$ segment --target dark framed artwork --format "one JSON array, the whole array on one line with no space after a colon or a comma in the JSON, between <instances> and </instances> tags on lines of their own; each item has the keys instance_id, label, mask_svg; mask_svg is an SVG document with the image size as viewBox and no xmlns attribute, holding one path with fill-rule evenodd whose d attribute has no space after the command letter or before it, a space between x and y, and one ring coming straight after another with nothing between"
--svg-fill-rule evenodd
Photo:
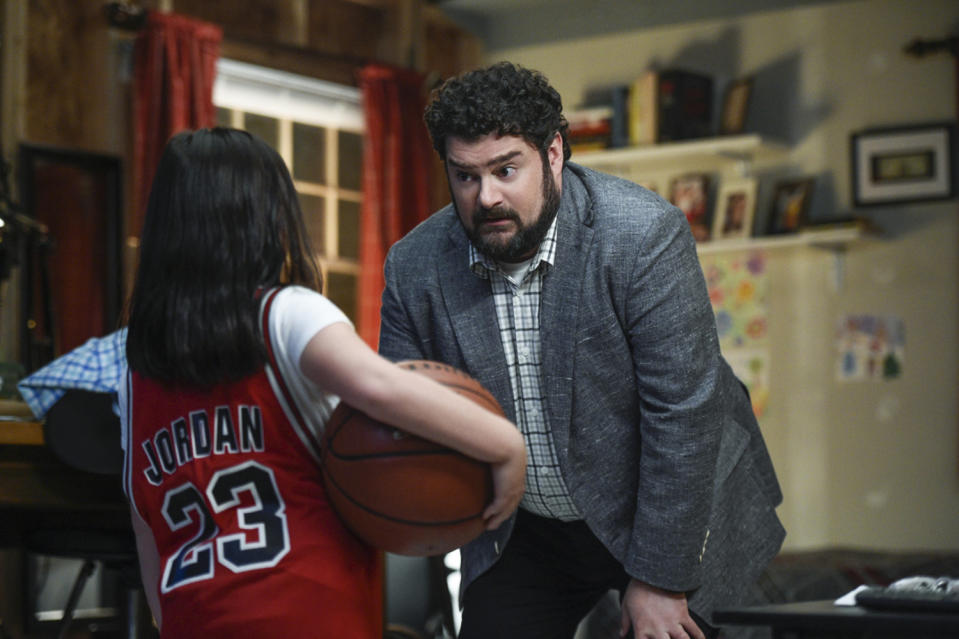
<instances>
[{"instance_id":1,"label":"dark framed artwork","mask_svg":"<svg viewBox=\"0 0 959 639\"><path fill-rule=\"evenodd\" d=\"M852 190L854 207L862 207L950 199L956 196L955 125L950 122L894 128L874 129L853 133L850 138Z\"/></svg>"},{"instance_id":2,"label":"dark framed artwork","mask_svg":"<svg viewBox=\"0 0 959 639\"><path fill-rule=\"evenodd\" d=\"M782 179L774 184L772 195L767 230L768 235L798 232L806 223L815 179L810 177Z\"/></svg>"},{"instance_id":3,"label":"dark framed artwork","mask_svg":"<svg viewBox=\"0 0 959 639\"><path fill-rule=\"evenodd\" d=\"M724 135L732 135L742 133L745 129L746 118L754 81L752 75L731 81L726 89L723 100L719 125L719 134Z\"/></svg>"},{"instance_id":4,"label":"dark framed artwork","mask_svg":"<svg viewBox=\"0 0 959 639\"><path fill-rule=\"evenodd\" d=\"M24 213L46 230L33 232L26 245L21 293L22 298L21 351L22 362L28 373L95 336L101 336L117 329L122 299L121 252L122 173L120 158L110 155L23 143L19 149L20 190Z\"/></svg>"}]
</instances>

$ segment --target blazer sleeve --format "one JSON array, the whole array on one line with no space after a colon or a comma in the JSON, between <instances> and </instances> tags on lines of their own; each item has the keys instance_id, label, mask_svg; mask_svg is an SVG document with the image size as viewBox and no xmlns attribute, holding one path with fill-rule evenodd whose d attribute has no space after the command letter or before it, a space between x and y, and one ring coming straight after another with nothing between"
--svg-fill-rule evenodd
<instances>
[{"instance_id":1,"label":"blazer sleeve","mask_svg":"<svg viewBox=\"0 0 959 639\"><path fill-rule=\"evenodd\" d=\"M722 364L714 318L694 241L686 221L680 210L667 205L656 214L640 240L632 266L621 285L626 292L625 329L631 349L641 413L639 426L641 443L636 511L626 564L632 574L660 587L686 592L700 586L702 558L712 503L715 469L722 433L724 409Z\"/></svg>"}]
</instances>

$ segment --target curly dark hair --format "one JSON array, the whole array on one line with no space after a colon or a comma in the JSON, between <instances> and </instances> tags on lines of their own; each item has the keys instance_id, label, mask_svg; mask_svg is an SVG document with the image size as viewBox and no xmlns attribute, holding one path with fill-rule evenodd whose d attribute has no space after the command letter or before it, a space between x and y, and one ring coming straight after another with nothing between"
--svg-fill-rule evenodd
<instances>
[{"instance_id":1,"label":"curly dark hair","mask_svg":"<svg viewBox=\"0 0 959 639\"><path fill-rule=\"evenodd\" d=\"M541 73L507 62L500 62L488 67L469 71L446 81L434 91L424 117L434 147L442 159L446 160L446 140L451 136L471 141L488 134L521 136L543 154L558 132L562 135L564 160L569 160L568 123L562 113L562 102L559 94Z\"/></svg>"}]
</instances>

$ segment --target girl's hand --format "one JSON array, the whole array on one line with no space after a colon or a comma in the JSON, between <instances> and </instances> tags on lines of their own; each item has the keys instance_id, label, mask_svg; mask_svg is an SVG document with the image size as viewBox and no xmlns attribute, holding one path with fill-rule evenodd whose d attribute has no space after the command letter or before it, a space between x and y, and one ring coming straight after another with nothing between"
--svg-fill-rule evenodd
<instances>
[{"instance_id":1,"label":"girl's hand","mask_svg":"<svg viewBox=\"0 0 959 639\"><path fill-rule=\"evenodd\" d=\"M493 500L483 513L483 517L487 522L486 530L493 530L499 527L517 508L525 490L526 458L525 445L521 434L516 430L516 440L511 447L509 455L504 461L491 463L493 479L493 488L494 496Z\"/></svg>"}]
</instances>

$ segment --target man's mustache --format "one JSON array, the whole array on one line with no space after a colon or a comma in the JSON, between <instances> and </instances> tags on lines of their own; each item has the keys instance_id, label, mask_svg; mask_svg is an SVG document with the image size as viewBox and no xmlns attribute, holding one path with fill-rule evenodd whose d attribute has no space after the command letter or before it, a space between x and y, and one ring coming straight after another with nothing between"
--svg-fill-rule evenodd
<instances>
[{"instance_id":1,"label":"man's mustache","mask_svg":"<svg viewBox=\"0 0 959 639\"><path fill-rule=\"evenodd\" d=\"M507 219L519 223L520 219L517 212L507 207L498 207L490 208L480 207L473 213L473 222L474 226L489 220L496 220Z\"/></svg>"}]
</instances>

